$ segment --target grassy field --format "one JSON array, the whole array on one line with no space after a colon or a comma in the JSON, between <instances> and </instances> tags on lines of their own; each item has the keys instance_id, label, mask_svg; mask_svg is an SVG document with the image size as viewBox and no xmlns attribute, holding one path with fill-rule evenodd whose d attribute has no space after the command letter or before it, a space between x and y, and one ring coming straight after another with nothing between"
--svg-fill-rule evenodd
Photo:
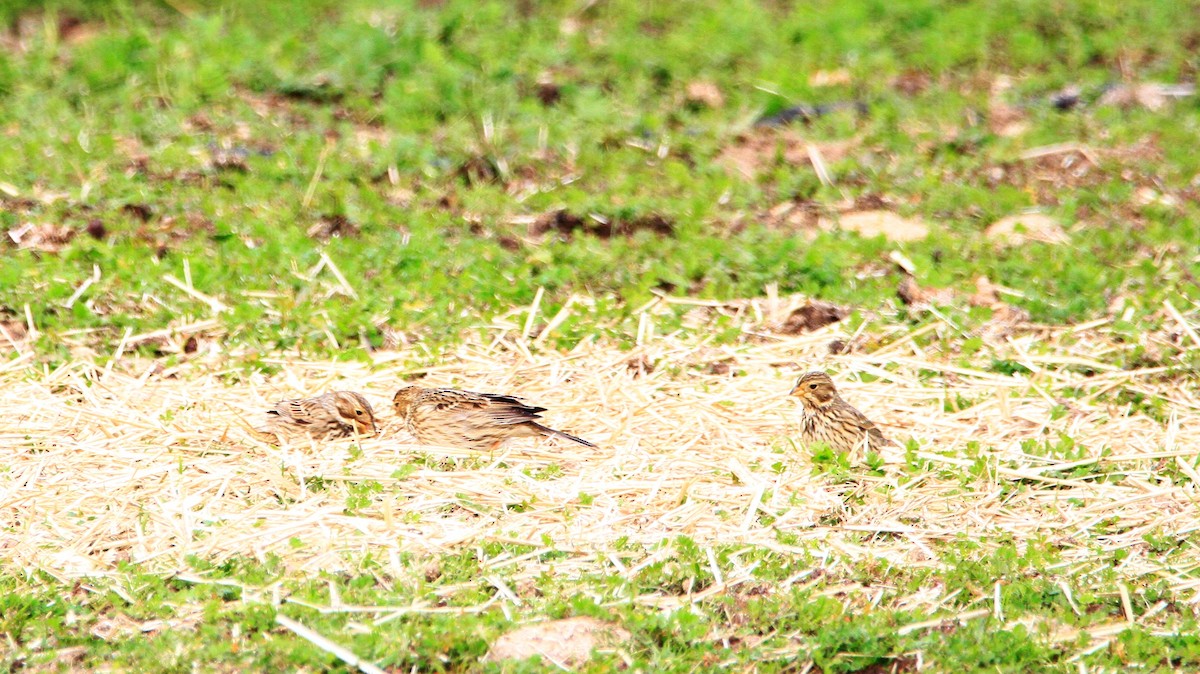
<instances>
[{"instance_id":1,"label":"grassy field","mask_svg":"<svg viewBox=\"0 0 1200 674\"><path fill-rule=\"evenodd\" d=\"M580 668L590 671L1186 671L1200 667L1198 494L1200 242L1200 98L1157 88L1195 80L1200 6L1189 2L870 1L781 3L495 2L16 2L0 5L0 386L1 435L11 456L0 462L0 662L12 670L326 670L344 665L276 617L296 620L387 671L557 671L554 661L479 664L501 634L538 619L592 616L628 632ZM381 438L295 452L262 449L236 434L237 410L346 382L383 402L404 378L520 391L602 447L594 456L530 442L500 457L421 451L390 425ZM790 442L789 377L824 366L906 449L862 464ZM820 111L785 124L762 123L799 104ZM836 304L840 321L823 320L806 300Z\"/></svg>"}]
</instances>

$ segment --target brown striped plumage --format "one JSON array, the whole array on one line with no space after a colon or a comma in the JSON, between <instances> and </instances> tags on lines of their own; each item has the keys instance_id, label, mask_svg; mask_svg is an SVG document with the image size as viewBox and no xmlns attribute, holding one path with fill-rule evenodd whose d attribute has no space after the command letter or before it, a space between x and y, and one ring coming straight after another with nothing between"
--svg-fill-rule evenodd
<instances>
[{"instance_id":1,"label":"brown striped plumage","mask_svg":"<svg viewBox=\"0 0 1200 674\"><path fill-rule=\"evenodd\" d=\"M596 445L578 437L539 424L540 414L545 408L526 405L516 397L497 394L475 392L449 388L426 388L410 386L400 389L394 396L393 402L396 413L404 422L408 431L422 444L450 447L458 447L490 452L510 438L543 436L564 438L589 447Z\"/></svg>"},{"instance_id":2,"label":"brown striped plumage","mask_svg":"<svg viewBox=\"0 0 1200 674\"><path fill-rule=\"evenodd\" d=\"M357 392L345 391L333 391L311 398L279 401L268 413L269 419L265 425L251 430L256 439L273 444L278 444L280 438L307 435L315 438L342 437L356 434L361 436L374 435L377 431L373 410L366 398Z\"/></svg>"},{"instance_id":3,"label":"brown striped plumage","mask_svg":"<svg viewBox=\"0 0 1200 674\"><path fill-rule=\"evenodd\" d=\"M831 378L826 373L814 371L803 375L789 394L799 398L804 410L801 432L801 441L806 445L823 442L836 451L861 455L862 449L878 452L885 446L893 445L867 417L840 397Z\"/></svg>"}]
</instances>

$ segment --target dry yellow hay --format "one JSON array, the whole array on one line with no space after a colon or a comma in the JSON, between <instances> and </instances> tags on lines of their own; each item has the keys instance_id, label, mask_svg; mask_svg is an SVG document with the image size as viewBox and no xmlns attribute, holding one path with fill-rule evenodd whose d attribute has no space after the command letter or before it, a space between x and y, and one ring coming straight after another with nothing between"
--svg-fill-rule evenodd
<instances>
[{"instance_id":1,"label":"dry yellow hay","mask_svg":"<svg viewBox=\"0 0 1200 674\"><path fill-rule=\"evenodd\" d=\"M276 554L293 574L352 568L365 553L398 564L397 552L444 553L490 541L519 542L577 553L555 563L557 574L597 570L630 575L669 551L634 556L614 551L617 539L650 544L683 534L702 544L758 545L786 552L781 532L839 559L873 558L911 566L938 566L937 543L962 536L988 547L1003 539L1049 538L1062 546L1064 562L1083 573L1097 565L1096 549L1129 551L1117 573L1128 580L1157 576L1194 601L1197 582L1185 571L1200 565L1195 549L1163 566L1142 538L1147 532L1183 537L1200 526L1195 438L1200 434L1200 400L1189 383L1159 376L1165 368L1123 372L1106 361L1117 347L1101 323L1073 328L1030 327L967 358L921 350L912 334L885 333L872 353L829 356L830 340L851 338L833 326L797 338L766 333L769 316L751 304L737 310L752 320L743 344L723 346L696 336L655 336L649 323L633 352L587 340L568 354L539 346L527 321L498 322L491 343L468 345L422 374L404 369L411 353L380 352L372 364L277 360L281 373L228 385L224 355L199 355L168 371L127 356L104 368L82 359L49 372L21 357L0 365L0 433L6 449L0 480L0 559L7 568L41 569L62 578L104 575L126 560L166 573L189 573L188 555L209 559ZM426 383L515 393L547 407L547 423L598 443L597 449L547 441L516 441L494 455L413 445L390 412L390 394L415 373ZM860 469L855 479L838 481L813 469L810 455L791 446L800 411L786 394L797 374L814 366L831 370L844 395L898 441L916 440L924 469L905 468L902 455L890 456L882 477ZM361 390L377 405L382 432L355 451L352 440L274 448L249 440L239 424L242 409L251 423L277 398L316 394L334 387ZM1169 402L1169 423L1096 402L1099 394L1124 388ZM1077 461L1024 454L1023 439L1056 439L1062 432L1087 449ZM516 579L540 573L536 554L490 560L489 569L519 569ZM353 515L344 512L351 489L372 480L384 487ZM716 593L749 579L751 568L735 565L703 592ZM1007 376L983 370L996 357L1023 363L1034 374ZM987 466L984 478L970 475L969 441ZM916 332L945 332L944 347L961 341L952 325L938 324ZM1090 465L1092 474L1073 478L1064 469ZM503 579L492 577L499 598L512 593ZM976 403L954 413L957 395Z\"/></svg>"}]
</instances>

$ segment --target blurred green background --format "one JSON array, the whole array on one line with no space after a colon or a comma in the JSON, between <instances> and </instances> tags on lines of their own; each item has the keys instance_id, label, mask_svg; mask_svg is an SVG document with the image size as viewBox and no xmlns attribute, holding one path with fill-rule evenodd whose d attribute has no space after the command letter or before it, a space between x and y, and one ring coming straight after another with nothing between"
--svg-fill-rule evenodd
<instances>
[{"instance_id":1,"label":"blurred green background","mask_svg":"<svg viewBox=\"0 0 1200 674\"><path fill-rule=\"evenodd\" d=\"M979 275L1018 293L1004 297L1042 323L1078 322L1104 316L1115 303L1130 334L1156 326L1163 298L1187 309L1195 299L1197 101L1189 96L1160 106L1101 104L1105 86L1192 80L1200 23L1195 3L975 1L835 2L441 2L10 2L0 12L7 33L0 54L0 227L24 237L21 247L10 240L0 272L0 311L21 323L27 303L44 337L38 352L50 360L67 357L60 334L103 350L134 334L210 317L211 307L165 280L168 275L229 306L218 317L227 342L257 350L352 356L402 334L435 347L453 342L544 289L548 315L573 293L596 298L557 331L552 344L563 347L596 332L627 340L635 325L628 313L658 292L716 298L762 295L767 284L846 305L897 320L923 320L896 313L899 272L886 255L896 249L913 261L920 284L970 293ZM928 237L904 242L814 226L860 210L887 210L926 226ZM1006 246L983 234L990 223L1032 209L1058 220L1068 241ZM755 127L755 119L798 104L864 104L778 128ZM956 301L946 308L968 327L986 320L991 312ZM1070 85L1082 88L1084 105L1060 112L1049 99ZM831 180L823 182L805 154L810 143L822 154ZM324 252L345 277L353 294L325 268L311 276ZM1029 151L1064 142L1076 148L1030 160Z\"/></svg>"}]
</instances>

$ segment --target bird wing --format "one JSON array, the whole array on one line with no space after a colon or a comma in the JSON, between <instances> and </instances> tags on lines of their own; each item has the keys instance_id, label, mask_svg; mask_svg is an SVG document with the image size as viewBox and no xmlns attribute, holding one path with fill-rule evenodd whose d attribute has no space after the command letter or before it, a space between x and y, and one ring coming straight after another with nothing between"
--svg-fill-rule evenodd
<instances>
[{"instance_id":1,"label":"bird wing","mask_svg":"<svg viewBox=\"0 0 1200 674\"><path fill-rule=\"evenodd\" d=\"M292 399L278 402L272 410L268 411L269 414L278 416L284 421L301 425L308 425L314 423L317 409L321 409L319 405L314 407L311 401L306 399Z\"/></svg>"},{"instance_id":2,"label":"bird wing","mask_svg":"<svg viewBox=\"0 0 1200 674\"><path fill-rule=\"evenodd\" d=\"M456 389L432 389L415 402L416 412L434 413L438 416L449 417L453 419L478 421L481 414L491 423L502 425L515 425L535 420L544 408L526 405L518 398L506 395L476 392Z\"/></svg>"},{"instance_id":3,"label":"bird wing","mask_svg":"<svg viewBox=\"0 0 1200 674\"><path fill-rule=\"evenodd\" d=\"M869 440L869 444L873 447L878 447L890 444L876 424L855 408L851 407L856 422L862 430L868 434Z\"/></svg>"},{"instance_id":4,"label":"bird wing","mask_svg":"<svg viewBox=\"0 0 1200 674\"><path fill-rule=\"evenodd\" d=\"M417 403L422 406L434 408L443 411L449 411L460 407L477 408L487 405L487 398L482 394L464 390L445 388L431 389L418 399Z\"/></svg>"},{"instance_id":5,"label":"bird wing","mask_svg":"<svg viewBox=\"0 0 1200 674\"><path fill-rule=\"evenodd\" d=\"M513 396L493 394L483 394L489 401L486 411L496 423L507 425L524 423L537 420L539 416L547 408L527 405L518 398Z\"/></svg>"}]
</instances>

